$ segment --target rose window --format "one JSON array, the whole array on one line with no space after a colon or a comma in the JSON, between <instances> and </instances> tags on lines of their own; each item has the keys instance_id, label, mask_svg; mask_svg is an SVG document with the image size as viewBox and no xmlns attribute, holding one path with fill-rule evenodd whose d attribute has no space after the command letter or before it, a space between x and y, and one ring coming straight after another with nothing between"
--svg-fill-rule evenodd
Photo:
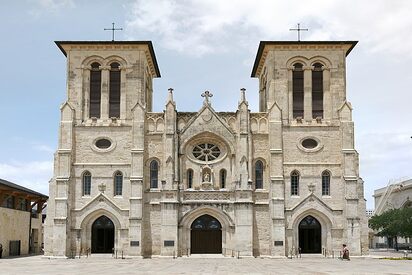
<instances>
[{"instance_id":1,"label":"rose window","mask_svg":"<svg viewBox=\"0 0 412 275\"><path fill-rule=\"evenodd\" d=\"M205 143L201 144L195 145L192 152L194 157L198 160L203 161L212 161L216 159L220 156L221 152L218 146L210 143Z\"/></svg>"}]
</instances>

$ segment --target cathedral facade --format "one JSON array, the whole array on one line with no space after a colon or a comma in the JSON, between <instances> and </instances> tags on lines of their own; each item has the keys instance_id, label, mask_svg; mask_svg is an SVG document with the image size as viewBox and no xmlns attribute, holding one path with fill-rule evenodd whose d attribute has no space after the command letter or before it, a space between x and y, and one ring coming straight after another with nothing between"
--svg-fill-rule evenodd
<instances>
[{"instance_id":1,"label":"cathedral facade","mask_svg":"<svg viewBox=\"0 0 412 275\"><path fill-rule=\"evenodd\" d=\"M216 112L212 106L211 92L202 93L203 107L196 112L179 112L173 97L173 90L169 89L164 112L152 112L153 92L152 80L161 77L152 44L148 41L58 41L57 45L67 58L67 100L61 107L58 150L55 154L54 175L51 179L45 235L45 255L61 257L88 252L97 253L121 252L129 256L183 256L198 253L212 253L225 255L282 257L301 252L330 254L347 244L353 256L366 253L368 245L363 182L359 175L358 154L354 147L354 126L351 114L352 108L346 97L346 57L357 43L352 41L299 42L295 41L261 41L251 75L259 79L259 112L250 112L244 89L240 89L239 104L233 112Z\"/></svg>"}]
</instances>

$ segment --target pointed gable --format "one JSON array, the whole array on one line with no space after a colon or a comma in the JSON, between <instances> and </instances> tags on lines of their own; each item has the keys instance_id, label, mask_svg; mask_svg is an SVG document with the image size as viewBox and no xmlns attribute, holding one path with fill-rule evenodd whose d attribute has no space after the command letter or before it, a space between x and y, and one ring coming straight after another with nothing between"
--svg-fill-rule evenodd
<instances>
[{"instance_id":1,"label":"pointed gable","mask_svg":"<svg viewBox=\"0 0 412 275\"><path fill-rule=\"evenodd\" d=\"M352 121L352 111L353 109L351 105L348 101L345 101L339 109L338 112L339 112L339 116L342 121Z\"/></svg>"},{"instance_id":2,"label":"pointed gable","mask_svg":"<svg viewBox=\"0 0 412 275\"><path fill-rule=\"evenodd\" d=\"M195 136L204 132L209 132L219 136L224 139L229 143L234 144L235 140L235 133L231 129L229 125L218 115L210 105L206 104L199 111L186 125L181 131L181 136L182 144L186 143L190 139Z\"/></svg>"}]
</instances>

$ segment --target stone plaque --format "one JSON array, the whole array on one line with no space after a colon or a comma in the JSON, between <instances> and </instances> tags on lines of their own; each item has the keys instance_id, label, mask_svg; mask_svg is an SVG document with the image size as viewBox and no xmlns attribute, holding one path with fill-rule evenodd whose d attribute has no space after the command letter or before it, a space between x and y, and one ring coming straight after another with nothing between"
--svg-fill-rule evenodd
<instances>
[{"instance_id":1,"label":"stone plaque","mask_svg":"<svg viewBox=\"0 0 412 275\"><path fill-rule=\"evenodd\" d=\"M139 246L139 241L130 241L130 245L131 247L135 246Z\"/></svg>"},{"instance_id":2,"label":"stone plaque","mask_svg":"<svg viewBox=\"0 0 412 275\"><path fill-rule=\"evenodd\" d=\"M166 247L171 247L169 246L173 247L174 245L174 240L165 240L164 243L165 248Z\"/></svg>"},{"instance_id":3,"label":"stone plaque","mask_svg":"<svg viewBox=\"0 0 412 275\"><path fill-rule=\"evenodd\" d=\"M274 246L283 246L283 241L274 241Z\"/></svg>"}]
</instances>

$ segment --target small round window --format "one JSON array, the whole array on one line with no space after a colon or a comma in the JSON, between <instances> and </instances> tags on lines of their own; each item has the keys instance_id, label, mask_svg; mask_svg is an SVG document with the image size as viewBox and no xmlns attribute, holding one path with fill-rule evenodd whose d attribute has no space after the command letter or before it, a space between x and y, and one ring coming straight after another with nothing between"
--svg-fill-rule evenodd
<instances>
[{"instance_id":1,"label":"small round window","mask_svg":"<svg viewBox=\"0 0 412 275\"><path fill-rule=\"evenodd\" d=\"M310 138L306 139L305 138L302 142L302 146L307 149L313 149L317 147L318 146L318 142L314 139Z\"/></svg>"},{"instance_id":2,"label":"small round window","mask_svg":"<svg viewBox=\"0 0 412 275\"><path fill-rule=\"evenodd\" d=\"M95 144L97 148L102 149L106 149L110 147L112 143L111 142L110 140L104 138L102 139L97 140Z\"/></svg>"},{"instance_id":3,"label":"small round window","mask_svg":"<svg viewBox=\"0 0 412 275\"><path fill-rule=\"evenodd\" d=\"M218 146L214 144L208 143L203 143L195 146L194 147L192 153L194 157L198 160L203 161L212 161L216 159L220 156L221 152Z\"/></svg>"}]
</instances>

